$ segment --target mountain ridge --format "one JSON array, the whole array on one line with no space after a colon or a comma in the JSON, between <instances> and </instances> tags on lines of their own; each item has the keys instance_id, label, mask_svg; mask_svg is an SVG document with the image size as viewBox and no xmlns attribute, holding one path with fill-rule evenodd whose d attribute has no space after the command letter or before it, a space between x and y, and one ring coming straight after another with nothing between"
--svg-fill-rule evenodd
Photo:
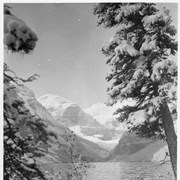
<instances>
[{"instance_id":1,"label":"mountain ridge","mask_svg":"<svg viewBox=\"0 0 180 180\"><path fill-rule=\"evenodd\" d=\"M69 147L69 145L64 138L65 134L70 135L72 134L71 130L62 124L57 122L53 117L46 109L46 108L39 103L36 99L34 94L32 90L23 85L19 86L17 85L13 85L13 87L11 91L13 91L13 96L17 96L20 100L24 102L24 106L29 110L32 115L35 115L43 119L45 123L47 126L46 130L49 132L53 132L57 135L57 139L50 139L48 142L48 146L43 146L45 149L47 153L43 157L42 159L38 159L38 161L42 163L57 162L68 162L69 158L67 154L64 150ZM99 145L77 136L74 147L74 151L78 153L82 154L83 157L90 161L103 161L104 157L106 157L107 156L109 152L100 147ZM25 129L20 128L23 130ZM23 133L26 134L26 132Z\"/></svg>"},{"instance_id":2,"label":"mountain ridge","mask_svg":"<svg viewBox=\"0 0 180 180\"><path fill-rule=\"evenodd\" d=\"M68 103L69 104L63 107L67 107L58 109L57 106L62 106L55 102L53 105L53 109L60 111L58 116L53 117L59 122L62 122L62 120L67 121L71 120L71 123L65 123L64 125L74 132L78 136L91 142L98 144L101 148L105 148L110 154L106 157L105 157L104 161L149 161L156 160L155 153L157 154L158 150L162 149L166 145L155 139L147 139L141 138L132 133L133 134L127 134L127 129L125 124L120 124L116 119L117 116L113 114L117 106L113 107L108 107L103 103L99 103L95 104L90 107L83 110L76 104L68 100L64 100L65 98L60 97L52 95L56 97L55 101L58 99L63 99L64 104ZM53 110L51 104L46 104L44 105L51 110L47 111L53 116ZM43 96L49 98L50 94ZM150 151L148 155L145 153ZM97 122L94 124L91 122ZM143 156L140 156L142 152ZM104 122L101 121L104 120Z\"/></svg>"},{"instance_id":3,"label":"mountain ridge","mask_svg":"<svg viewBox=\"0 0 180 180\"><path fill-rule=\"evenodd\" d=\"M64 103L66 108L61 108L63 104L59 100L63 99L64 100L65 99L59 96L56 96L49 94L43 96L43 98L39 98L39 101L47 110L58 122L62 123L67 127L71 129L77 135L83 138L94 142L98 144L103 148L105 147L109 152L110 147L109 144L105 145L107 140L108 142L112 140L113 146L111 150L118 141L121 135L121 130L117 129L113 127L106 126L102 124L95 118L89 114L85 112L76 104L68 100L62 102ZM115 138L116 139L116 143L114 142ZM68 101L68 107L66 104Z\"/></svg>"}]
</instances>

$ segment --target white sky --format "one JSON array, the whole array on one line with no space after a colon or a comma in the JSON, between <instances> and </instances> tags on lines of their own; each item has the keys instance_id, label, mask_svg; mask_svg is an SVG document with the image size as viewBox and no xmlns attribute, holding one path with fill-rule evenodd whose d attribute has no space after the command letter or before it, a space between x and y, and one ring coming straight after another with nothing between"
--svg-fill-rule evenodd
<instances>
[{"instance_id":1,"label":"white sky","mask_svg":"<svg viewBox=\"0 0 180 180\"><path fill-rule=\"evenodd\" d=\"M114 35L115 29L105 29L102 27L97 27L97 17L92 14L93 10L93 4L84 3L84 4L74 3L64 4L60 3L56 4L26 4L8 4L13 8L12 13L21 18L38 34L38 42L33 54L21 56L20 54L5 53L5 60L10 67L15 71L17 75L23 78L27 78L36 73L41 76L38 80L27 84L35 93L37 99L38 98L47 93L59 95L76 103L83 108L87 108L93 104L106 101L106 90L108 85L105 78L109 68L106 64L106 57L101 53L101 49L105 42L106 42ZM169 4L163 3L158 5L158 7L167 7L170 11L175 26L177 27L177 4Z\"/></svg>"}]
</instances>

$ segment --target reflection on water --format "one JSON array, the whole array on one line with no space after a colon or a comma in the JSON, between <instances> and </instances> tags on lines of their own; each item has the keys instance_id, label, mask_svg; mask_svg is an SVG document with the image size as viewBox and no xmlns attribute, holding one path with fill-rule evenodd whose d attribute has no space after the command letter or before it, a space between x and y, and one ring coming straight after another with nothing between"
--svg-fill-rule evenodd
<instances>
[{"instance_id":1,"label":"reflection on water","mask_svg":"<svg viewBox=\"0 0 180 180\"><path fill-rule=\"evenodd\" d=\"M90 169L88 172L88 176L83 179L84 180L135 180L139 179L136 177L142 177L146 180L174 180L172 169L171 170L170 164L166 164L162 166L149 162L119 162L121 163L115 162L110 162L106 163L94 163L95 167L95 168Z\"/></svg>"}]
</instances>

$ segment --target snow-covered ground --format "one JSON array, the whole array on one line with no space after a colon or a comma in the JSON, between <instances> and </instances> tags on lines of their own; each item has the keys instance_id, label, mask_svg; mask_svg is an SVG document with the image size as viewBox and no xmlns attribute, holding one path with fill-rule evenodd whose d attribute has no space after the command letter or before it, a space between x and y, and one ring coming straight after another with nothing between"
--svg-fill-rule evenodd
<instances>
[{"instance_id":1,"label":"snow-covered ground","mask_svg":"<svg viewBox=\"0 0 180 180\"><path fill-rule=\"evenodd\" d=\"M115 137L111 140L104 141L98 138L99 136L99 134L92 136L88 136L84 135L81 131L81 127L77 125L76 126L72 126L68 128L73 131L76 135L88 140L98 144L102 147L106 148L107 149L113 149L118 143L120 139L120 138L119 134L117 137Z\"/></svg>"}]
</instances>

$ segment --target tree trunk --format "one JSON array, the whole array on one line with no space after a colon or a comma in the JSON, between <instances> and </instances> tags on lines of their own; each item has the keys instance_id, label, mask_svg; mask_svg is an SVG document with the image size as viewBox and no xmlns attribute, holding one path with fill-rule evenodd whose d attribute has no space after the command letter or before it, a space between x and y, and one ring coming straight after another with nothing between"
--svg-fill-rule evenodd
<instances>
[{"instance_id":1,"label":"tree trunk","mask_svg":"<svg viewBox=\"0 0 180 180\"><path fill-rule=\"evenodd\" d=\"M170 155L171 165L172 163L172 167L174 174L176 180L177 178L177 137L175 132L173 120L168 106L167 103L163 103L160 108L161 113L162 117L163 125L165 132L165 134L167 142Z\"/></svg>"}]
</instances>

